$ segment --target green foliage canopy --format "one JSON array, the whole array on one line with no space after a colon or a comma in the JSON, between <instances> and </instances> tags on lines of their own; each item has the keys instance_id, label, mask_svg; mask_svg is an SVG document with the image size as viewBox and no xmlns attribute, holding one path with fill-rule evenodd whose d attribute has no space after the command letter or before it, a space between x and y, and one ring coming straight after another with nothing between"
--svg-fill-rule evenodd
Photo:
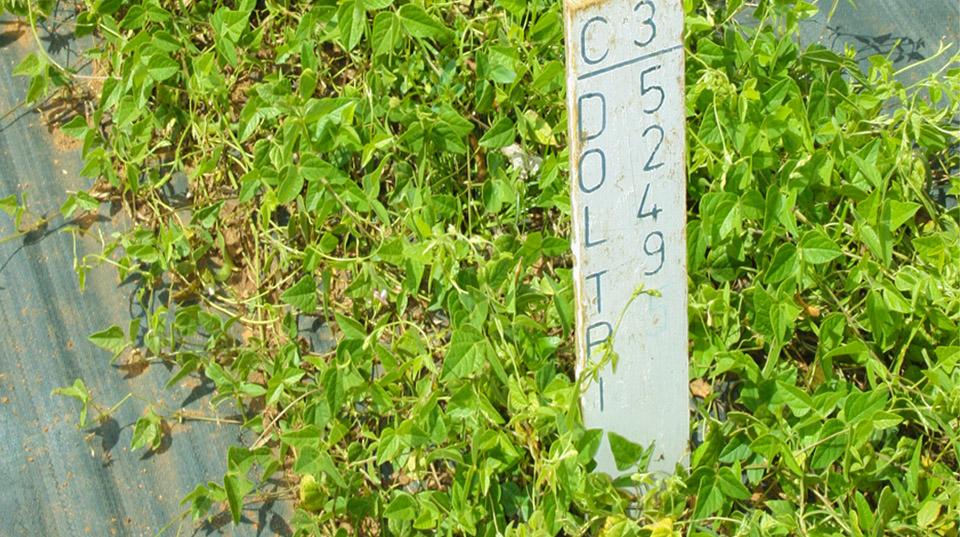
<instances>
[{"instance_id":1,"label":"green foliage canopy","mask_svg":"<svg viewBox=\"0 0 960 537\"><path fill-rule=\"evenodd\" d=\"M902 87L889 60L876 56L865 73L848 56L798 44L797 26L816 7L793 0L761 1L749 28L735 22L742 3L686 0L690 316L691 370L711 387L698 401L697 444L688 469L657 485L642 472L617 481L590 471L601 433L580 425L573 352L561 9L555 1L454 2L359 0L306 2L88 1L76 31L97 34L100 45L89 53L105 78L92 115L73 119L64 129L82 140L87 176L101 178L95 190L70 197L63 213L94 209L108 197L130 207L134 225L81 267L110 258L123 278L135 273L147 282L141 300L163 285L172 285L171 302L152 311L145 327L145 352L180 367L171 382L201 374L216 384L216 401L267 409L247 414L245 426L261 436L256 445L232 448L224 481L199 486L185 500L195 518L223 500L238 521L245 502L279 495L298 499L295 527L301 534L470 535L882 535L956 535L960 503L957 426L960 413L960 231L957 213L935 205L926 194L931 181L949 182L957 193L956 120L960 96L957 61L918 87ZM339 328L336 348L324 353L300 337L297 316L319 316ZM32 55L18 69L35 80L31 100L70 77ZM159 445L163 418L150 409L138 425L137 446ZM642 447L616 437L617 462L627 469L645 456ZM116 353L127 346L119 327L95 334L93 342ZM179 206L169 194L179 172L188 176L189 204ZM514 165L501 149L515 144L536 169ZM265 477L283 476L288 489L268 491Z\"/></svg>"}]
</instances>

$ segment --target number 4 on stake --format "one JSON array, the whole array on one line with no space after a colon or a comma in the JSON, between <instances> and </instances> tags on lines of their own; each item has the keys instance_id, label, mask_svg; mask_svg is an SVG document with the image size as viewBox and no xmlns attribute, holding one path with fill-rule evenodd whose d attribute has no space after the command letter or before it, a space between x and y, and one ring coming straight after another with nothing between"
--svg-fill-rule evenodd
<instances>
[{"instance_id":1,"label":"number 4 on stake","mask_svg":"<svg viewBox=\"0 0 960 537\"><path fill-rule=\"evenodd\" d=\"M642 197L640 207L637 216L638 219L643 219L651 216L655 222L658 218L659 214L664 211L654 204L651 211L645 213L645 208L650 188L650 183L647 183Z\"/></svg>"}]
</instances>

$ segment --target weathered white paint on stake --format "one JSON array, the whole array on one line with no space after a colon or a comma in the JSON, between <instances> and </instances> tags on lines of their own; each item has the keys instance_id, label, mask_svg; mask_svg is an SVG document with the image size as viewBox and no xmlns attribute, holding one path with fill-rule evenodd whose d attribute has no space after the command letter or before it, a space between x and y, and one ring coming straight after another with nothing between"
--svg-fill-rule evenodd
<instances>
[{"instance_id":1,"label":"weathered white paint on stake","mask_svg":"<svg viewBox=\"0 0 960 537\"><path fill-rule=\"evenodd\" d=\"M686 199L684 105L683 13L681 0L565 0L568 105L576 290L579 375L587 362L595 362L602 356L600 345L611 337L620 362L615 370L607 368L586 391L581 402L586 426L615 432L642 445L656 444L650 470L672 473L677 463L686 461L689 434L687 292L685 225ZM618 474L605 437L597 458L600 471ZM631 302L634 292L640 288L660 292L660 297L641 295Z\"/></svg>"}]
</instances>

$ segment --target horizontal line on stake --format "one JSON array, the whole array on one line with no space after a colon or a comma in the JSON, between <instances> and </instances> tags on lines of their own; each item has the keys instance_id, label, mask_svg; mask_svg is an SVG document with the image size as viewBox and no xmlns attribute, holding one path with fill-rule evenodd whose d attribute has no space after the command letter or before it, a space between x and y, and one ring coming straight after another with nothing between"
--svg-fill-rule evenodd
<instances>
[{"instance_id":1,"label":"horizontal line on stake","mask_svg":"<svg viewBox=\"0 0 960 537\"><path fill-rule=\"evenodd\" d=\"M670 52L683 48L682 44L676 45L630 59L593 71L584 74L579 76L577 80L583 80L604 74L626 66L641 62Z\"/></svg>"}]
</instances>

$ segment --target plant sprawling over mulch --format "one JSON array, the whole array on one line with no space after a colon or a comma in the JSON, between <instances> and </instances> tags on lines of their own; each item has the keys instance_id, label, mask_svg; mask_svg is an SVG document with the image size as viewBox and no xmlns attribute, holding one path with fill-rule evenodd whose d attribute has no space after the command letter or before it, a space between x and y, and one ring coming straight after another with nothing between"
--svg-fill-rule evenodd
<instances>
[{"instance_id":1,"label":"plant sprawling over mulch","mask_svg":"<svg viewBox=\"0 0 960 537\"><path fill-rule=\"evenodd\" d=\"M573 316L561 2L538 0L345 0L335 1L87 0L74 22L77 35L95 34L94 73L80 76L41 53L30 55L17 71L32 78L30 99L96 80L98 98L62 128L83 143L84 174L97 180L91 191L73 193L63 206L65 216L93 211L110 202L126 208L131 225L98 255L78 260L80 281L91 263L113 263L121 278L142 278L141 302L155 304L143 326L110 327L90 339L117 355L139 340L146 359L177 366L170 384L201 375L216 384L215 401L240 407L257 443L230 449L228 473L219 482L200 485L186 498L184 517L208 518L225 505L238 521L246 503L281 497L297 500L292 525L302 535L957 535L960 510L960 213L936 204L928 194L933 182L960 191L956 151L960 80L957 60L915 88L898 84L892 62L876 56L865 73L848 55L798 43L798 24L816 8L795 0L761 0L748 27L738 24L742 1L686 0L690 342L698 421L689 468L655 486L643 471L618 482L590 470L602 433L580 425L572 340ZM168 432L161 409L148 407L134 430L133 447L155 448ZM49 15L49 2L5 0L0 5L34 22ZM628 468L644 456L641 446L620 445L616 458ZM62 392L101 412L81 380Z\"/></svg>"}]
</instances>

